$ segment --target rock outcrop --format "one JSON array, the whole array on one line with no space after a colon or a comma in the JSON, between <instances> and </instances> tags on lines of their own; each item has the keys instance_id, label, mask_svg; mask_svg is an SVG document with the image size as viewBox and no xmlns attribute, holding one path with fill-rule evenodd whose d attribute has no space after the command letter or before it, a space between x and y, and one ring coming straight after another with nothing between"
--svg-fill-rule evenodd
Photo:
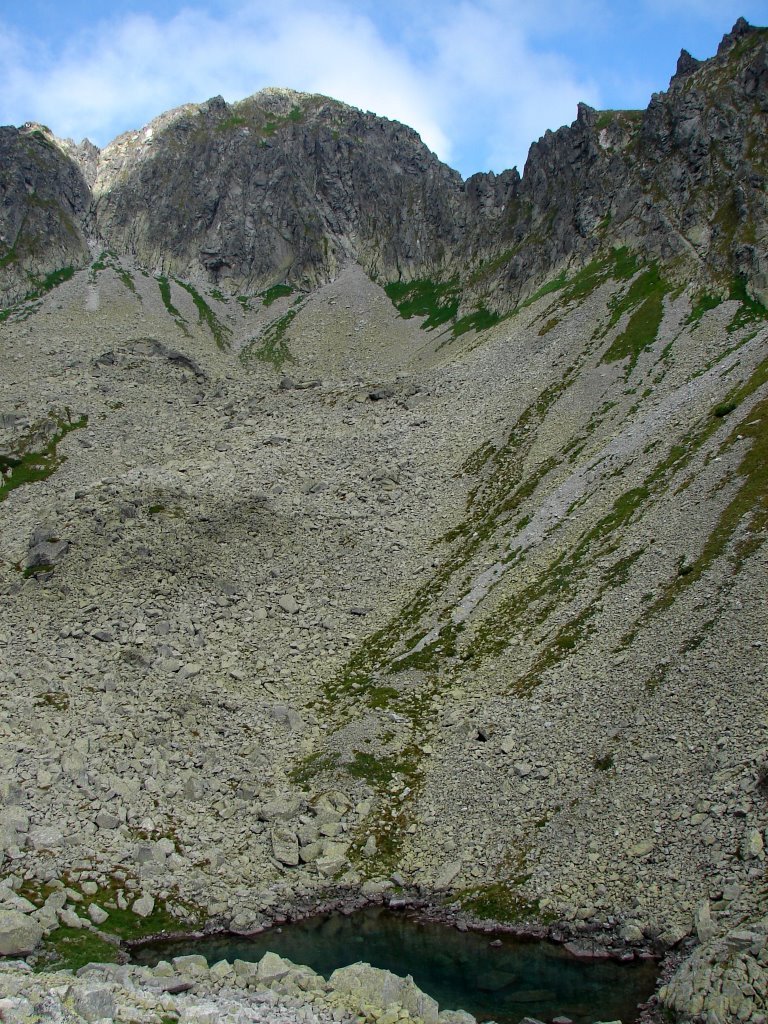
<instances>
[{"instance_id":1,"label":"rock outcrop","mask_svg":"<svg viewBox=\"0 0 768 1024\"><path fill-rule=\"evenodd\" d=\"M410 978L405 980L361 962L335 972L328 981L309 968L267 952L257 964L239 960L209 964L203 956L179 956L154 968L90 964L73 975L69 970L33 975L25 963L0 965L0 1019L11 1024L40 1024L52 1020L65 1020L73 1024L118 1019L138 1020L148 1024L162 1024L172 1018L184 1024L266 1024L278 1020L284 1024L353 1024L362 1020L374 1024L476 1024L474 1016L461 1011L440 1011L437 1002L418 989Z\"/></svg>"},{"instance_id":2,"label":"rock outcrop","mask_svg":"<svg viewBox=\"0 0 768 1024\"><path fill-rule=\"evenodd\" d=\"M0 301L5 305L36 294L50 286L49 276L87 265L91 259L86 237L91 224L91 193L87 182L78 166L46 127L31 122L19 129L12 127L0 127Z\"/></svg>"}]
</instances>

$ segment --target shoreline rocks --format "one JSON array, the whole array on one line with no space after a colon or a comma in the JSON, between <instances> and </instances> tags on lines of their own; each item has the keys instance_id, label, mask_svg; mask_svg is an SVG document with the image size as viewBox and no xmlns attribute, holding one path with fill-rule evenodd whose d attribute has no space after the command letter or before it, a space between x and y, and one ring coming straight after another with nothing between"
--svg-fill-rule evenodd
<instances>
[{"instance_id":1,"label":"shoreline rocks","mask_svg":"<svg viewBox=\"0 0 768 1024\"><path fill-rule=\"evenodd\" d=\"M466 1013L440 1012L437 1002L418 989L411 978L404 979L361 962L336 971L328 981L307 967L268 952L256 963L221 961L210 966L203 956L181 956L150 969L131 965L90 964L75 973L67 971L33 974L27 964L0 960L0 1019L10 1024L43 1022L64 1015L72 1024L117 1018L152 1024L168 1020L169 1013L184 1024L267 1024L278 1019L285 1024L354 1024L395 1024L399 1021L417 1024L475 1024L475 1018Z\"/></svg>"}]
</instances>

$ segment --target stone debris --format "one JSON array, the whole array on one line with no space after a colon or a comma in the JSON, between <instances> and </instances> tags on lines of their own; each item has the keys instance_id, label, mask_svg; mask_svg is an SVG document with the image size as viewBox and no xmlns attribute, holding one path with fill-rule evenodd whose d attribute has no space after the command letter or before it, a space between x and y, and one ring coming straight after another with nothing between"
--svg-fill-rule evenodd
<instances>
[{"instance_id":1,"label":"stone debris","mask_svg":"<svg viewBox=\"0 0 768 1024\"><path fill-rule=\"evenodd\" d=\"M378 1024L475 1024L475 1018L464 1011L440 1011L437 1003L417 988L410 977L404 979L361 962L336 971L328 981L311 969L267 952L258 963L220 961L209 966L203 956L175 957L172 964L162 963L155 968L92 963L74 974L68 971L32 974L25 963L0 962L0 1019L11 1024L41 1024L50 1020L66 1020L72 1024L118 1019L144 1024L163 1024L171 1018L186 1022L221 1024L355 1024L361 1021Z\"/></svg>"}]
</instances>

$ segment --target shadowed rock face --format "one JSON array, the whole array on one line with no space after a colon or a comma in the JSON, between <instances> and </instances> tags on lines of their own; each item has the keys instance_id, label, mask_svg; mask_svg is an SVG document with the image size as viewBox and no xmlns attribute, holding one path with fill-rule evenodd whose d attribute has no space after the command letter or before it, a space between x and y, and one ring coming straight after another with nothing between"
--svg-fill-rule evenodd
<instances>
[{"instance_id":1,"label":"shadowed rock face","mask_svg":"<svg viewBox=\"0 0 768 1024\"><path fill-rule=\"evenodd\" d=\"M517 175L506 174L502 188L465 188L460 176L434 158L411 129L322 97L281 90L267 90L230 107L220 98L165 115L140 132L122 136L103 151L95 187L97 216L102 234L118 249L131 252L142 262L181 274L200 275L235 289L263 287L281 280L312 287L331 279L345 261L358 260L372 276L411 277L443 269L472 223L493 232Z\"/></svg>"},{"instance_id":2,"label":"shadowed rock face","mask_svg":"<svg viewBox=\"0 0 768 1024\"><path fill-rule=\"evenodd\" d=\"M23 298L38 288L48 274L63 267L84 265L90 259L85 235L90 221L91 193L79 167L68 155L47 129L40 125L30 124L20 128L0 127L0 297L6 302Z\"/></svg>"},{"instance_id":3,"label":"shadowed rock face","mask_svg":"<svg viewBox=\"0 0 768 1024\"><path fill-rule=\"evenodd\" d=\"M684 52L667 92L654 95L646 111L596 111L581 103L576 121L532 144L504 243L515 248L511 259L481 283L485 290L525 296L531 285L571 255L590 256L606 244L627 245L659 260L680 260L687 277L706 279L742 276L763 302L768 294L768 268L765 257L768 210L765 197L766 165L759 139L768 111L768 31L747 26L742 19L723 41L716 57L700 63Z\"/></svg>"},{"instance_id":4,"label":"shadowed rock face","mask_svg":"<svg viewBox=\"0 0 768 1024\"><path fill-rule=\"evenodd\" d=\"M93 223L103 243L148 267L242 291L260 290L280 281L311 288L331 280L345 263L356 260L376 280L460 278L469 298L501 312L526 296L564 261L590 259L600 247L627 244L652 258L679 261L687 276L705 280L743 277L755 298L767 299L765 166L760 140L768 107L768 34L739 21L711 60L700 62L683 53L667 93L654 95L646 111L597 111L580 104L576 121L532 144L522 181L516 171L475 175L466 181L431 154L412 129L320 96L270 88L231 106L220 97L163 114L144 129L122 135L99 153L89 144L60 143L42 128L3 129L0 146L2 156L4 297L18 298L30 290L30 279L66 265L84 266L87 256L84 238Z\"/></svg>"}]
</instances>

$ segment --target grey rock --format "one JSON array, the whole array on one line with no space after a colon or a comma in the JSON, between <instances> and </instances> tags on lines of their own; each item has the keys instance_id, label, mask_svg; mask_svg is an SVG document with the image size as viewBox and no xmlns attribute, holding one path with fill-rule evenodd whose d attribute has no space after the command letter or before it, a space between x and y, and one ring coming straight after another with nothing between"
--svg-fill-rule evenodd
<instances>
[{"instance_id":1,"label":"grey rock","mask_svg":"<svg viewBox=\"0 0 768 1024\"><path fill-rule=\"evenodd\" d=\"M114 995L111 988L107 985L80 985L74 990L72 999L74 1008L86 1021L94 1021L113 1018L116 1013L116 1007Z\"/></svg>"},{"instance_id":2,"label":"grey rock","mask_svg":"<svg viewBox=\"0 0 768 1024\"><path fill-rule=\"evenodd\" d=\"M50 826L39 826L34 828L30 829L28 840L29 846L36 851L45 850L55 850L61 847L64 842L64 837L62 832L57 828Z\"/></svg>"},{"instance_id":3,"label":"grey rock","mask_svg":"<svg viewBox=\"0 0 768 1024\"><path fill-rule=\"evenodd\" d=\"M9 909L0 909L0 956L16 956L29 954L35 949L42 939L43 931L40 925L33 919L17 910Z\"/></svg>"},{"instance_id":4,"label":"grey rock","mask_svg":"<svg viewBox=\"0 0 768 1024\"><path fill-rule=\"evenodd\" d=\"M122 823L120 818L110 812L103 811L98 813L95 820L98 827L104 829L114 829L119 827Z\"/></svg>"},{"instance_id":5,"label":"grey rock","mask_svg":"<svg viewBox=\"0 0 768 1024\"><path fill-rule=\"evenodd\" d=\"M95 925L99 926L105 923L108 919L109 915L105 910L94 903L90 903L87 909L88 915L90 919Z\"/></svg>"},{"instance_id":6,"label":"grey rock","mask_svg":"<svg viewBox=\"0 0 768 1024\"><path fill-rule=\"evenodd\" d=\"M204 956L197 954L189 954L172 958L173 967L181 974L200 975L208 972L208 964L207 960Z\"/></svg>"},{"instance_id":7,"label":"grey rock","mask_svg":"<svg viewBox=\"0 0 768 1024\"><path fill-rule=\"evenodd\" d=\"M463 865L460 860L455 860L444 864L440 869L435 879L435 889L448 889L453 882L461 872Z\"/></svg>"},{"instance_id":8,"label":"grey rock","mask_svg":"<svg viewBox=\"0 0 768 1024\"><path fill-rule=\"evenodd\" d=\"M401 978L388 971L375 968L366 963L357 963L334 971L329 980L330 987L336 992L384 1010L393 1005L404 1007L412 1016L421 1018L425 1024L438 1024L438 1016L439 1008L437 1002L418 988L411 977Z\"/></svg>"},{"instance_id":9,"label":"grey rock","mask_svg":"<svg viewBox=\"0 0 768 1024\"><path fill-rule=\"evenodd\" d=\"M476 1018L467 1012L462 1010L442 1010L438 1015L439 1024L476 1024Z\"/></svg>"},{"instance_id":10,"label":"grey rock","mask_svg":"<svg viewBox=\"0 0 768 1024\"><path fill-rule=\"evenodd\" d=\"M0 994L0 1019L7 1024L26 1024L33 1019L33 1014L34 1010L32 1002L23 996L19 997L3 998Z\"/></svg>"},{"instance_id":11,"label":"grey rock","mask_svg":"<svg viewBox=\"0 0 768 1024\"><path fill-rule=\"evenodd\" d=\"M63 540L43 541L31 547L27 553L26 566L29 570L49 568L58 565L70 549L70 542Z\"/></svg>"},{"instance_id":12,"label":"grey rock","mask_svg":"<svg viewBox=\"0 0 768 1024\"><path fill-rule=\"evenodd\" d=\"M271 838L273 854L276 860L287 866L294 867L299 864L299 846L297 837L295 832L284 827L277 827L272 830Z\"/></svg>"},{"instance_id":13,"label":"grey rock","mask_svg":"<svg viewBox=\"0 0 768 1024\"><path fill-rule=\"evenodd\" d=\"M301 810L302 806L302 801L296 797L279 795L263 804L259 809L258 813L259 819L266 822L277 821L286 821L297 817Z\"/></svg>"},{"instance_id":14,"label":"grey rock","mask_svg":"<svg viewBox=\"0 0 768 1024\"><path fill-rule=\"evenodd\" d=\"M149 917L153 912L155 905L154 898L148 894L144 894L134 902L131 908L134 914L142 918Z\"/></svg>"},{"instance_id":15,"label":"grey rock","mask_svg":"<svg viewBox=\"0 0 768 1024\"><path fill-rule=\"evenodd\" d=\"M59 919L62 925L66 927L79 930L85 927L85 922L79 916L73 908L66 907L59 912Z\"/></svg>"},{"instance_id":16,"label":"grey rock","mask_svg":"<svg viewBox=\"0 0 768 1024\"><path fill-rule=\"evenodd\" d=\"M24 297L30 290L30 275L41 280L50 272L66 266L83 267L91 261L86 236L91 222L90 213L91 201L89 185L77 163L56 144L50 132L41 125L29 124L20 129L9 127L0 128L0 166L6 168L5 200L0 213L0 234L4 247L18 255L4 267L0 287L0 296L3 306Z\"/></svg>"},{"instance_id":17,"label":"grey rock","mask_svg":"<svg viewBox=\"0 0 768 1024\"><path fill-rule=\"evenodd\" d=\"M706 942L716 934L716 929L711 917L710 900L704 900L698 907L695 914L695 926L697 935L700 942Z\"/></svg>"},{"instance_id":18,"label":"grey rock","mask_svg":"<svg viewBox=\"0 0 768 1024\"><path fill-rule=\"evenodd\" d=\"M268 985L284 978L291 972L294 967L292 962L279 956L273 952L266 952L258 963L257 967L256 976L259 982Z\"/></svg>"}]
</instances>

